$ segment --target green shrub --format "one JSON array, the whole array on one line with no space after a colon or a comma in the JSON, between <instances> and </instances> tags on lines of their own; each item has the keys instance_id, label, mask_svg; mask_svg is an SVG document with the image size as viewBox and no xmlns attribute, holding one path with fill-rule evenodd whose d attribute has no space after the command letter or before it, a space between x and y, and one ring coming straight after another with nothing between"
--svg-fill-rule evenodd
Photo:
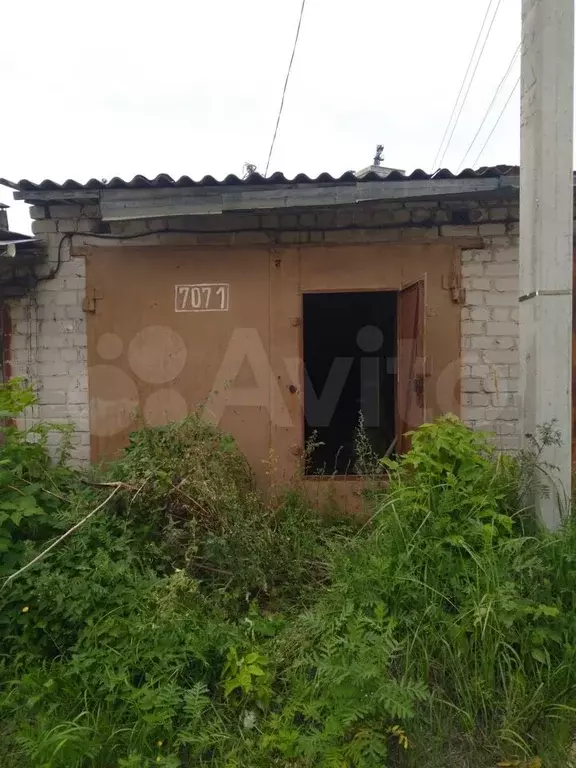
<instances>
[{"instance_id":1,"label":"green shrub","mask_svg":"<svg viewBox=\"0 0 576 768\"><path fill-rule=\"evenodd\" d=\"M411 724L403 723L414 746L405 753L408 764L435 766L474 764L470 756L476 753L479 765L489 765L500 757L526 758L535 754L552 755L552 761L565 752L574 723L576 674L574 620L574 525L559 534L526 535L522 527L527 511L520 508L519 469L513 459L497 456L485 436L472 432L451 416L417 430L412 439L412 450L396 461L387 461L390 472L388 489L382 496L366 537L358 537L336 555L331 577L340 602L353 599L356 605L384 603L403 646L395 662L396 674L425 682L430 693L428 701L417 706Z\"/></svg>"},{"instance_id":2,"label":"green shrub","mask_svg":"<svg viewBox=\"0 0 576 768\"><path fill-rule=\"evenodd\" d=\"M413 435L410 453L386 463L388 487L374 494L374 515L362 528L325 521L294 490L270 506L255 492L248 467L231 439L194 416L179 424L139 430L121 458L83 478L48 460L45 442L29 443L26 435L10 425L1 448L8 483L0 488L0 502L9 510L7 551L18 568L97 507L111 491L98 482L122 482L122 489L88 522L0 591L0 621L4 630L0 659L0 764L9 768L124 768L206 766L214 768L367 768L406 766L489 768L499 762L532 768L564 765L576 719L576 526L568 520L564 530L551 534L538 530L523 503L523 471L516 461L497 456L484 436L473 433L452 416L423 427ZM10 501L32 484L35 514L14 519ZM12 385L12 413L31 397L18 385Z\"/></svg>"},{"instance_id":3,"label":"green shrub","mask_svg":"<svg viewBox=\"0 0 576 768\"><path fill-rule=\"evenodd\" d=\"M24 557L27 541L41 541L47 538L51 529L52 516L59 507L72 473L64 467L68 443L64 436L70 431L65 426L39 423L21 430L15 425L14 420L21 417L27 408L33 407L37 401L34 394L19 378L0 385L0 577L16 569ZM58 459L55 463L49 458L46 448L48 434L56 429L64 434Z\"/></svg>"},{"instance_id":4,"label":"green shrub","mask_svg":"<svg viewBox=\"0 0 576 768\"><path fill-rule=\"evenodd\" d=\"M266 504L254 488L251 471L233 439L206 422L198 415L192 415L184 421L161 427L144 427L131 436L130 445L122 457L108 467L107 475L110 480L124 482L127 488L116 502L117 513L137 531L139 537L155 543L154 559L157 568L162 558L167 571L180 566L206 583L226 587L227 593L244 599L246 594L263 596L269 599L292 594L300 597L303 584L315 583L323 578L322 541L326 526L302 496L288 491L273 507Z\"/></svg>"}]
</instances>

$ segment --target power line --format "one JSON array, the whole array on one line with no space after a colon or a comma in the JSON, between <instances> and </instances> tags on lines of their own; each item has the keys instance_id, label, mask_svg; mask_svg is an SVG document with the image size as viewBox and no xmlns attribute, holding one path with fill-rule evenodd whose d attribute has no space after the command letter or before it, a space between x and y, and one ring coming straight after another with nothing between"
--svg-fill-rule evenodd
<instances>
[{"instance_id":1,"label":"power line","mask_svg":"<svg viewBox=\"0 0 576 768\"><path fill-rule=\"evenodd\" d=\"M501 0L499 1L481 52L477 62L461 108L447 143L445 144L446 138L451 127L461 97L463 92L479 46L494 0L489 0L483 20L463 78L447 124L435 157L432 166L433 172L443 160L451 140L469 91L471 83L473 79L485 46Z\"/></svg>"},{"instance_id":2,"label":"power line","mask_svg":"<svg viewBox=\"0 0 576 768\"><path fill-rule=\"evenodd\" d=\"M447 124L435 157L432 166L432 170L435 170L439 156L443 146L458 105L459 100L464 88L466 80L470 71L474 57L480 41L489 13L493 0L489 0L485 15L471 55L457 96L455 101Z\"/></svg>"},{"instance_id":3,"label":"power line","mask_svg":"<svg viewBox=\"0 0 576 768\"><path fill-rule=\"evenodd\" d=\"M298 42L299 36L306 0L302 0L302 2L295 38L284 85L277 119L273 136L269 152L264 175L266 177L268 173L269 166L277 135L284 104L285 97L292 67Z\"/></svg>"},{"instance_id":4,"label":"power line","mask_svg":"<svg viewBox=\"0 0 576 768\"><path fill-rule=\"evenodd\" d=\"M473 165L476 166L480 157L490 140L503 115L517 88L520 82L520 76L519 76L500 113L485 142L477 156L475 160Z\"/></svg>"},{"instance_id":5,"label":"power line","mask_svg":"<svg viewBox=\"0 0 576 768\"><path fill-rule=\"evenodd\" d=\"M501 91L503 86L511 71L519 54L521 45L519 44L514 54L504 75L499 83L492 99L472 140L459 164L458 168L462 168L486 121Z\"/></svg>"},{"instance_id":6,"label":"power line","mask_svg":"<svg viewBox=\"0 0 576 768\"><path fill-rule=\"evenodd\" d=\"M469 82L458 112L456 117L449 137L440 160L439 164L442 165L443 160L451 142L453 136L469 94L472 85L480 62L482 58L486 45L490 36L491 31L502 0L498 0L497 6L491 21L485 38Z\"/></svg>"}]
</instances>

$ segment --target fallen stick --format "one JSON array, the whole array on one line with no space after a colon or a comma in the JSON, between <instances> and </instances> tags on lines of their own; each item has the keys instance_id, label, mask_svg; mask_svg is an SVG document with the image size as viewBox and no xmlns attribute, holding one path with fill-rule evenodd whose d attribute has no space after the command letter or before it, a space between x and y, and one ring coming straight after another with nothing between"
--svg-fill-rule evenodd
<instances>
[{"instance_id":1,"label":"fallen stick","mask_svg":"<svg viewBox=\"0 0 576 768\"><path fill-rule=\"evenodd\" d=\"M57 539L28 563L5 579L2 585L2 590L18 576L35 564L65 539L78 529L109 502L113 497L125 484L119 482L105 485L115 485L113 490L104 501L81 520Z\"/></svg>"}]
</instances>

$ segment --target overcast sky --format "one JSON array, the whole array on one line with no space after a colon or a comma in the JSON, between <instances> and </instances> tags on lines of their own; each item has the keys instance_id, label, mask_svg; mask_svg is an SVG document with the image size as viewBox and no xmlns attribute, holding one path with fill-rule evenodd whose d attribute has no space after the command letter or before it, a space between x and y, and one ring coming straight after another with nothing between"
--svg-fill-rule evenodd
<instances>
[{"instance_id":1,"label":"overcast sky","mask_svg":"<svg viewBox=\"0 0 576 768\"><path fill-rule=\"evenodd\" d=\"M99 0L90 4L71 0L2 0L0 60L2 109L0 175L11 179L54 180L123 177L159 174L223 177L230 172L241 176L244 162L251 162L264 172L302 0ZM419 166L430 172L489 0L307 0L300 36L271 167L286 174L353 171L371 163L376 143L385 145L385 164L409 171ZM520 33L520 0L502 0L462 116L442 165L456 170L518 45ZM515 163L519 162L519 97L517 91L477 164ZM465 165L473 163L519 74L518 61ZM14 206L9 213L12 230L29 230L26 206L14 204L10 190L0 187L0 201Z\"/></svg>"}]
</instances>

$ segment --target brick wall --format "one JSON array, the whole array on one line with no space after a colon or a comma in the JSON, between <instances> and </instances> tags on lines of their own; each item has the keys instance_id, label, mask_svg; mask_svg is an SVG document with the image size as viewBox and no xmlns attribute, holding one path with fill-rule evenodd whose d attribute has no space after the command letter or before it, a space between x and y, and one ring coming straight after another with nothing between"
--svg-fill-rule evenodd
<instances>
[{"instance_id":1,"label":"brick wall","mask_svg":"<svg viewBox=\"0 0 576 768\"><path fill-rule=\"evenodd\" d=\"M85 463L89 458L89 428L85 318L82 308L85 286L85 264L83 259L70 257L70 243L65 241L60 249L60 266L54 278L39 281L34 292L21 299L8 302L12 325L11 348L11 371L13 376L22 376L36 386L39 401L37 407L27 415L24 425L40 419L58 423L74 423L75 433L72 438L71 463ZM38 272L47 277L56 269L61 236L49 235L48 240L49 261ZM48 437L53 446L60 442L60 434L56 432Z\"/></svg>"},{"instance_id":2,"label":"brick wall","mask_svg":"<svg viewBox=\"0 0 576 768\"><path fill-rule=\"evenodd\" d=\"M238 214L117 222L108 225L100 221L98 204L32 206L33 232L46 240L49 257L41 272L46 277L56 270L55 277L40 281L32 294L10 303L12 322L12 374L26 377L37 386L39 405L27 418L73 423L75 427L72 460L79 463L89 459L89 427L85 319L82 306L85 290L85 268L83 258L71 254L69 234L74 236L74 250L92 234L129 235L151 232L145 239L124 240L123 245L160 244L162 238L200 245L300 244L397 242L418 239L451 238L462 250L462 276L467 302L462 308L462 417L474 427L493 430L502 450L515 450L519 444L517 295L518 283L518 207L499 200L483 204L474 201L442 203L421 201L417 203L386 203L358 209L329 209L311 212L260 215ZM171 230L168 235L152 234L160 230Z\"/></svg>"},{"instance_id":3,"label":"brick wall","mask_svg":"<svg viewBox=\"0 0 576 768\"><path fill-rule=\"evenodd\" d=\"M462 266L463 284L466 290L466 305L461 309L462 350L461 417L474 428L495 432L498 445L504 450L518 450L520 441L519 422L520 417L518 397L519 375L518 327L518 248L515 238L501 240L497 238L484 243L484 248L462 251Z\"/></svg>"}]
</instances>

